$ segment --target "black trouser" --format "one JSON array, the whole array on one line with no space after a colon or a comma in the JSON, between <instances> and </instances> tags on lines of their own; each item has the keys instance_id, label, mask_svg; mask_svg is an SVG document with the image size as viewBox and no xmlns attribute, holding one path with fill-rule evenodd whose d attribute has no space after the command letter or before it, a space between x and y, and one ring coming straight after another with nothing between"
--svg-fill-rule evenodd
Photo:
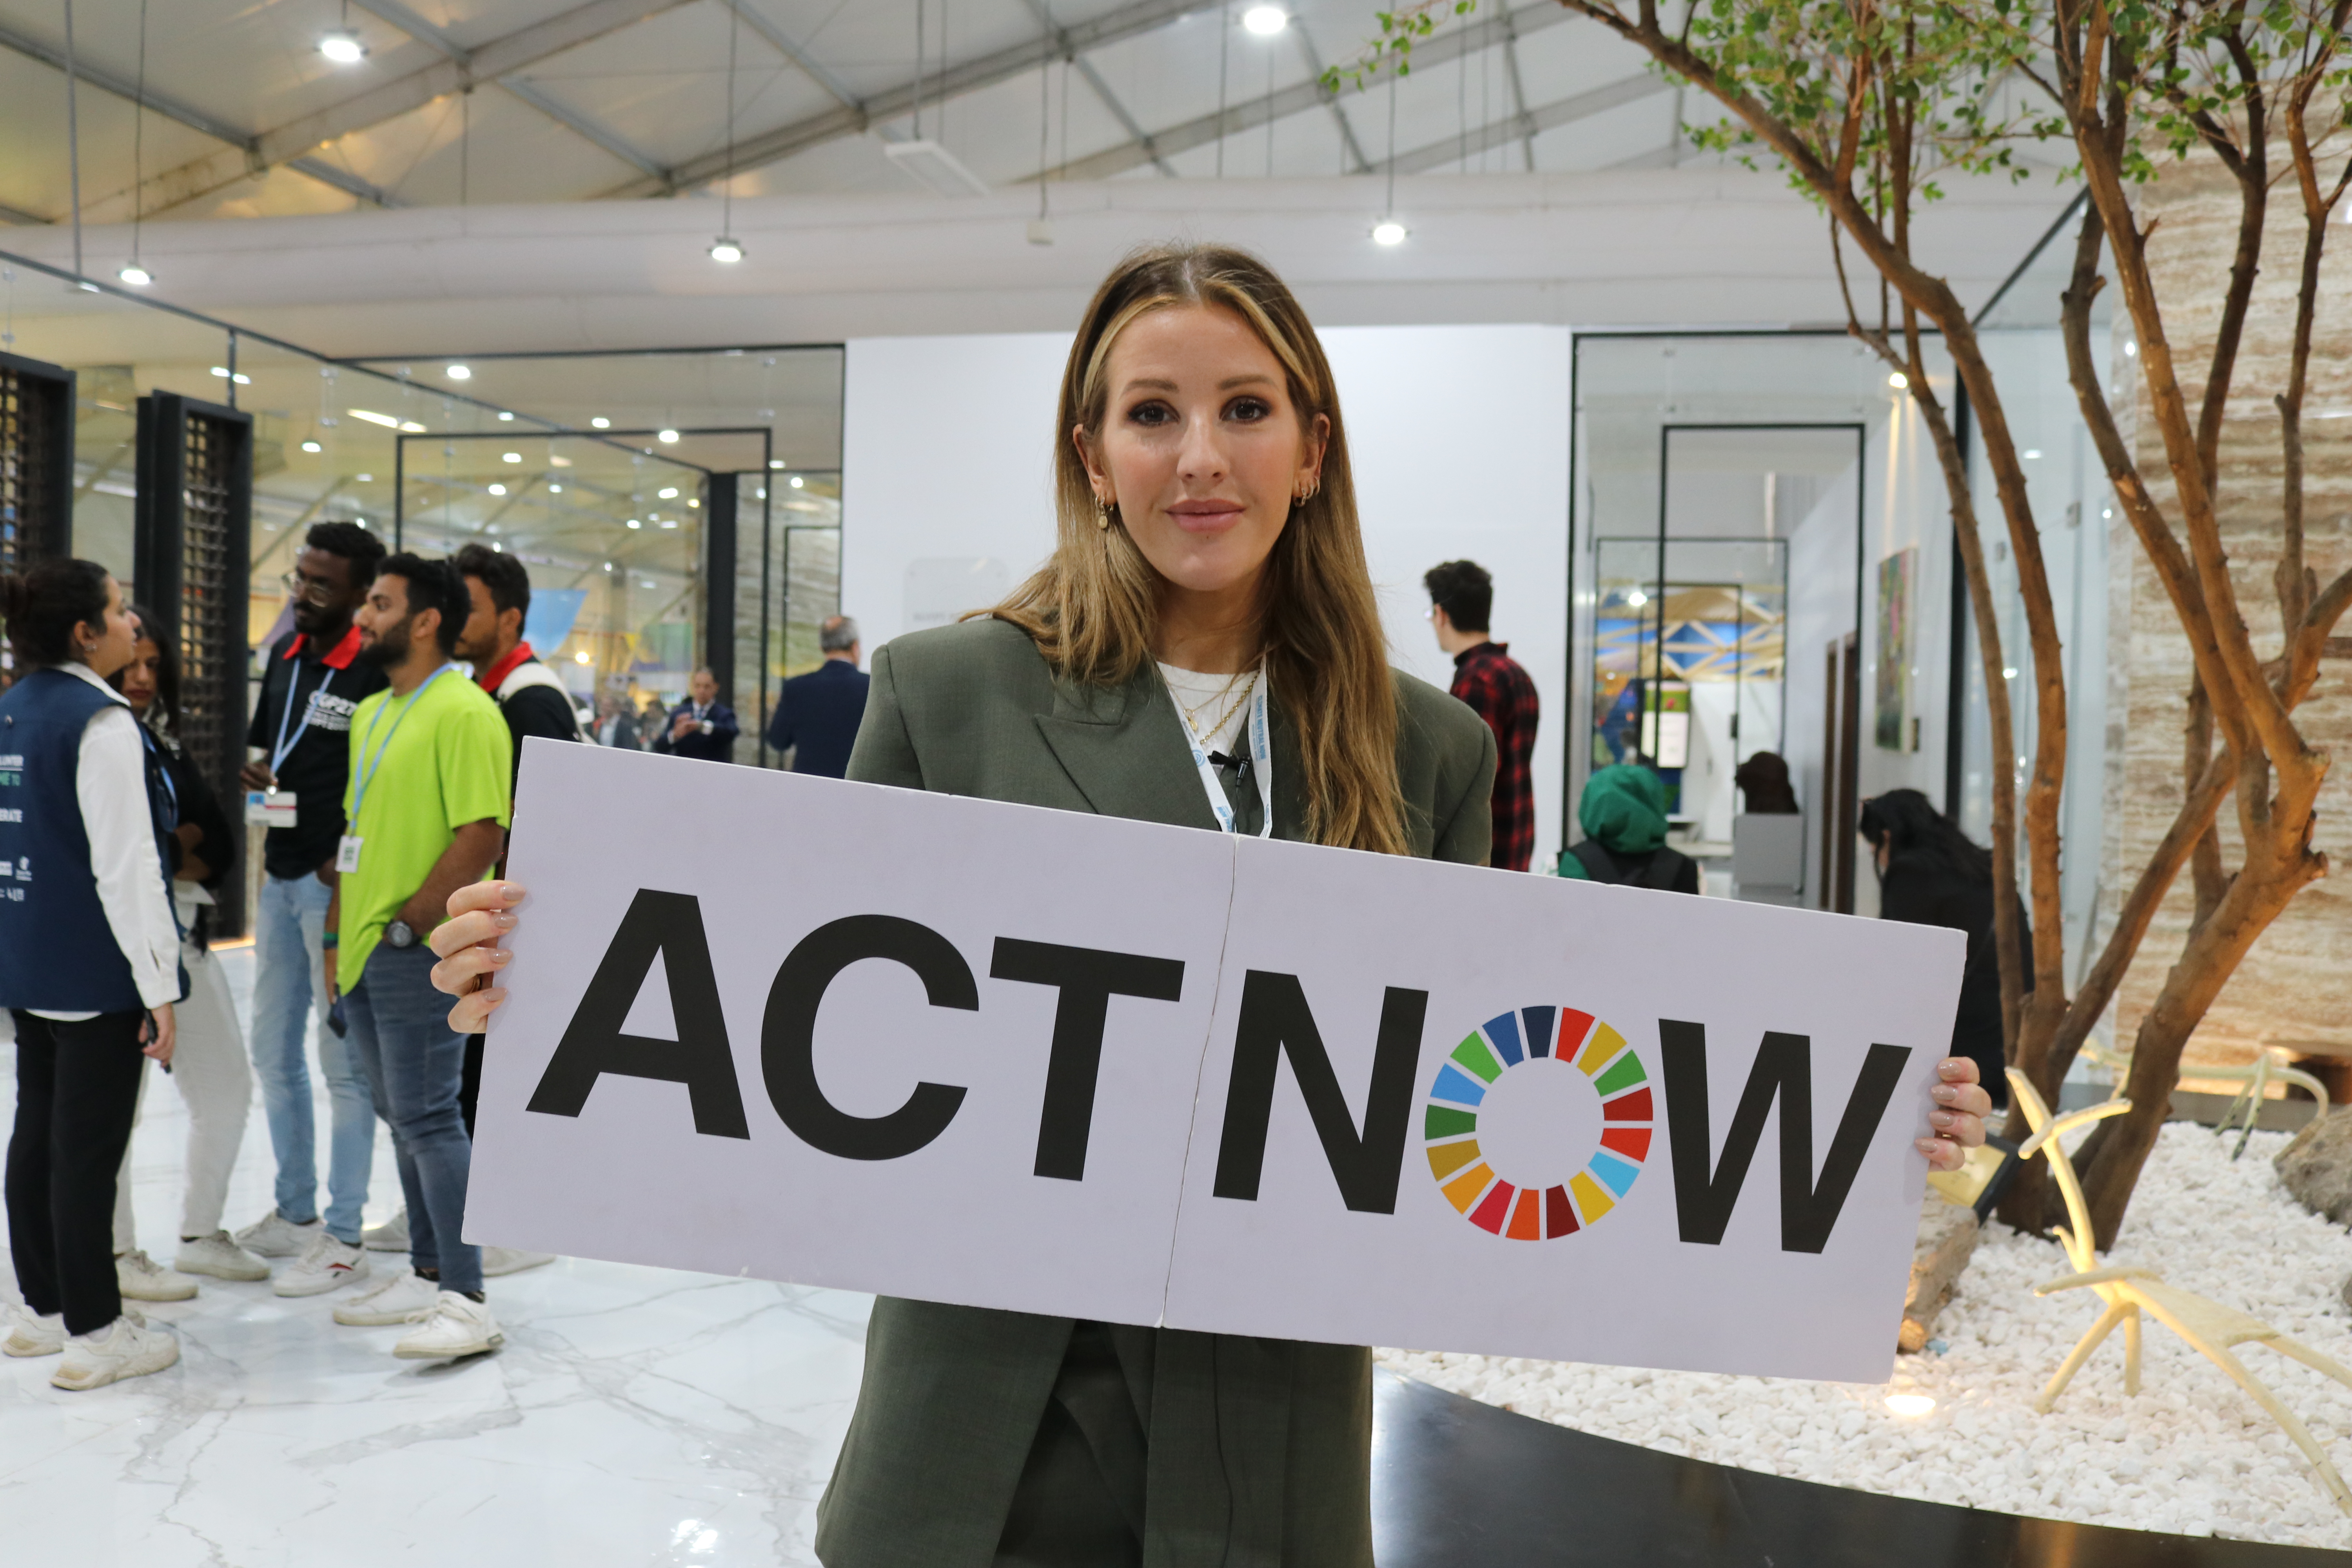
<instances>
[{"instance_id":1,"label":"black trouser","mask_svg":"<svg viewBox=\"0 0 2352 1568\"><path fill-rule=\"evenodd\" d=\"M43 1315L62 1311L69 1334L101 1331L122 1314L111 1241L117 1172L131 1135L142 1063L139 1036L146 1015L140 1011L110 1012L85 1021L62 1022L12 1009L16 1033L16 1110L5 1168L5 1198L13 1259L20 1289L29 1309Z\"/></svg>"},{"instance_id":2,"label":"black trouser","mask_svg":"<svg viewBox=\"0 0 2352 1568\"><path fill-rule=\"evenodd\" d=\"M460 1110L469 1142L474 1138L484 1047L484 1036L478 1033L467 1037L460 1081Z\"/></svg>"}]
</instances>

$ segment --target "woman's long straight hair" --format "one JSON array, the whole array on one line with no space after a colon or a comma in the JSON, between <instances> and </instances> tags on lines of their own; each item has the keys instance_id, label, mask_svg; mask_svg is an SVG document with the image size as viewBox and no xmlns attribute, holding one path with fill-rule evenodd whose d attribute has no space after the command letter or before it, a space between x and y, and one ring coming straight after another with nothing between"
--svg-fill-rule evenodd
<instances>
[{"instance_id":1,"label":"woman's long straight hair","mask_svg":"<svg viewBox=\"0 0 2352 1568\"><path fill-rule=\"evenodd\" d=\"M1065 679L1104 686L1129 681L1150 659L1160 579L1121 523L1100 527L1091 481L1070 435L1077 428L1098 439L1109 407L1108 361L1118 334L1143 314L1174 306L1204 306L1232 310L1249 325L1285 367L1289 395L1304 430L1320 415L1329 426L1318 490L1294 509L1269 557L1259 613L1265 680L1299 737L1307 838L1322 844L1390 853L1408 850L1396 764L1397 703L1358 517L1344 427L1330 367L1304 310L1270 268L1248 253L1216 246L1167 246L1135 251L1113 269L1086 312L1063 376L1055 432L1057 545L1045 565L988 614L1022 626Z\"/></svg>"}]
</instances>

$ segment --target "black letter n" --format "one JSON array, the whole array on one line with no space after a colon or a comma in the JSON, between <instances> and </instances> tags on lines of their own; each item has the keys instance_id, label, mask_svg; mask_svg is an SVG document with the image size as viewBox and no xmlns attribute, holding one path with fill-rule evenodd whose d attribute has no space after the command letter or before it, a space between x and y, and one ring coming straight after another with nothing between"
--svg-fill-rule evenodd
<instances>
[{"instance_id":1,"label":"black letter n","mask_svg":"<svg viewBox=\"0 0 2352 1568\"><path fill-rule=\"evenodd\" d=\"M1412 1090L1427 1001L1426 992L1393 987L1386 989L1361 1132L1356 1127L1297 975L1251 970L1245 973L1213 1187L1214 1196L1251 1201L1258 1197L1279 1058L1286 1053L1347 1208L1358 1212L1393 1214L1412 1110Z\"/></svg>"},{"instance_id":2,"label":"black letter n","mask_svg":"<svg viewBox=\"0 0 2352 1568\"><path fill-rule=\"evenodd\" d=\"M1814 1183L1810 1037L1766 1031L1724 1142L1720 1163L1710 1173L1711 1138L1706 1034L1700 1024L1662 1019L1659 1024L1680 1239L1685 1243L1720 1245L1776 1095L1780 1100L1781 1247L1784 1252L1822 1253L1870 1142L1900 1079L1910 1049L1884 1044L1871 1045L1824 1159L1818 1185Z\"/></svg>"},{"instance_id":3,"label":"black letter n","mask_svg":"<svg viewBox=\"0 0 2352 1568\"><path fill-rule=\"evenodd\" d=\"M746 1139L750 1136L697 899L689 895L639 889L613 939L526 1108L532 1112L577 1117L600 1075L608 1073L687 1085L697 1133ZM677 1039L667 1042L619 1032L658 953L664 962Z\"/></svg>"}]
</instances>

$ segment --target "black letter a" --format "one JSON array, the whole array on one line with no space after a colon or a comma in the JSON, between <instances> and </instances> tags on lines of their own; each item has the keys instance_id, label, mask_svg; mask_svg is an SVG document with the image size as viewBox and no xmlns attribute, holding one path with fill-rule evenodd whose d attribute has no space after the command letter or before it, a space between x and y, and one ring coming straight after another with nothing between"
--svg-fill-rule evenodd
<instances>
[{"instance_id":1,"label":"black letter a","mask_svg":"<svg viewBox=\"0 0 2352 1568\"><path fill-rule=\"evenodd\" d=\"M1786 1252L1822 1252L1873 1135L1891 1099L1910 1050L1876 1043L1870 1047L1824 1161L1818 1187L1812 1182L1812 1106L1808 1036L1766 1032L1727 1136L1720 1163L1710 1175L1710 1128L1706 1035L1701 1024L1659 1020L1680 1238L1686 1243L1719 1245L1730 1218L1776 1092L1780 1098L1781 1247Z\"/></svg>"},{"instance_id":2,"label":"black letter a","mask_svg":"<svg viewBox=\"0 0 2352 1568\"><path fill-rule=\"evenodd\" d=\"M1347 1208L1360 1212L1393 1214L1411 1114L1412 1086L1427 1000L1425 992L1390 987L1385 994L1362 1131L1360 1137L1297 976L1252 970L1245 976L1213 1188L1214 1196L1255 1201L1258 1194L1279 1058L1286 1052Z\"/></svg>"},{"instance_id":3,"label":"black letter a","mask_svg":"<svg viewBox=\"0 0 2352 1568\"><path fill-rule=\"evenodd\" d=\"M529 1111L578 1117L600 1073L687 1084L697 1133L746 1139L750 1136L697 899L689 895L639 889L609 946L526 1108ZM625 1035L619 1031L657 955L663 956L677 1039L674 1042Z\"/></svg>"}]
</instances>

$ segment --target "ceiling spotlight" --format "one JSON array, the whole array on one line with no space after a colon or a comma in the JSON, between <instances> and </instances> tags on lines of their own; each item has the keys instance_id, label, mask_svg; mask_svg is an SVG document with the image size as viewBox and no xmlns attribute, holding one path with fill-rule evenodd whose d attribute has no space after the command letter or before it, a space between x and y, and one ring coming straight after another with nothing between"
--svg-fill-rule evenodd
<instances>
[{"instance_id":1,"label":"ceiling spotlight","mask_svg":"<svg viewBox=\"0 0 2352 1568\"><path fill-rule=\"evenodd\" d=\"M1887 384L1891 388L1899 390L1907 388L1908 380L1904 372L1896 371L1889 374Z\"/></svg>"},{"instance_id":2,"label":"ceiling spotlight","mask_svg":"<svg viewBox=\"0 0 2352 1568\"><path fill-rule=\"evenodd\" d=\"M740 262L744 258L745 252L740 242L730 237L720 235L709 248L709 253L715 261L730 265Z\"/></svg>"},{"instance_id":3,"label":"ceiling spotlight","mask_svg":"<svg viewBox=\"0 0 2352 1568\"><path fill-rule=\"evenodd\" d=\"M547 488L551 494L561 494L562 490L562 485L555 483L550 483Z\"/></svg>"},{"instance_id":4,"label":"ceiling spotlight","mask_svg":"<svg viewBox=\"0 0 2352 1568\"><path fill-rule=\"evenodd\" d=\"M120 268L118 276L121 282L137 287L149 286L153 280L152 274L135 260Z\"/></svg>"},{"instance_id":5,"label":"ceiling spotlight","mask_svg":"<svg viewBox=\"0 0 2352 1568\"><path fill-rule=\"evenodd\" d=\"M795 489L803 489L804 481L801 476L793 476L789 482L791 488Z\"/></svg>"},{"instance_id":6,"label":"ceiling spotlight","mask_svg":"<svg viewBox=\"0 0 2352 1568\"><path fill-rule=\"evenodd\" d=\"M212 366L209 373L216 378L228 379L237 385L250 384L250 376L240 373L234 373L226 366Z\"/></svg>"},{"instance_id":7,"label":"ceiling spotlight","mask_svg":"<svg viewBox=\"0 0 2352 1568\"><path fill-rule=\"evenodd\" d=\"M1244 13L1243 19L1244 26L1250 33L1261 37L1272 37L1279 34L1287 26L1289 16L1276 5L1257 5Z\"/></svg>"},{"instance_id":8,"label":"ceiling spotlight","mask_svg":"<svg viewBox=\"0 0 2352 1568\"><path fill-rule=\"evenodd\" d=\"M461 363L452 363L447 366L445 373L448 379L462 382L470 379L472 373L468 366Z\"/></svg>"},{"instance_id":9,"label":"ceiling spotlight","mask_svg":"<svg viewBox=\"0 0 2352 1568\"><path fill-rule=\"evenodd\" d=\"M502 483L492 483L488 488L488 493L493 496L502 497L508 493L508 488Z\"/></svg>"},{"instance_id":10,"label":"ceiling spotlight","mask_svg":"<svg viewBox=\"0 0 2352 1568\"><path fill-rule=\"evenodd\" d=\"M599 429L610 428L611 420L604 416L594 416L591 421L592 427Z\"/></svg>"},{"instance_id":11,"label":"ceiling spotlight","mask_svg":"<svg viewBox=\"0 0 2352 1568\"><path fill-rule=\"evenodd\" d=\"M2025 460L2039 460L2042 456L2041 449L2026 449L2019 455Z\"/></svg>"},{"instance_id":12,"label":"ceiling spotlight","mask_svg":"<svg viewBox=\"0 0 2352 1568\"><path fill-rule=\"evenodd\" d=\"M638 519L631 518L626 521L626 527L631 530L639 530L642 525Z\"/></svg>"},{"instance_id":13,"label":"ceiling spotlight","mask_svg":"<svg viewBox=\"0 0 2352 1568\"><path fill-rule=\"evenodd\" d=\"M315 439L304 440L300 445L300 449L306 453L317 454L322 451L321 444Z\"/></svg>"},{"instance_id":14,"label":"ceiling spotlight","mask_svg":"<svg viewBox=\"0 0 2352 1568\"><path fill-rule=\"evenodd\" d=\"M1648 595L1637 588L1626 595L1626 604L1639 609L1648 602Z\"/></svg>"},{"instance_id":15,"label":"ceiling spotlight","mask_svg":"<svg viewBox=\"0 0 2352 1568\"><path fill-rule=\"evenodd\" d=\"M667 487L660 489L657 493L658 499L667 500L676 499L679 492L676 487Z\"/></svg>"},{"instance_id":16,"label":"ceiling spotlight","mask_svg":"<svg viewBox=\"0 0 2352 1568\"><path fill-rule=\"evenodd\" d=\"M575 653L574 658L576 662L582 665L586 665L592 662L591 655L587 650L583 649Z\"/></svg>"},{"instance_id":17,"label":"ceiling spotlight","mask_svg":"<svg viewBox=\"0 0 2352 1568\"><path fill-rule=\"evenodd\" d=\"M502 460L509 464L520 464L523 461L521 453L509 451L502 454Z\"/></svg>"},{"instance_id":18,"label":"ceiling spotlight","mask_svg":"<svg viewBox=\"0 0 2352 1568\"><path fill-rule=\"evenodd\" d=\"M1378 223L1371 232L1371 237L1377 244L1386 247L1392 247L1402 243L1407 237L1408 231L1402 224L1392 218L1386 218Z\"/></svg>"},{"instance_id":19,"label":"ceiling spotlight","mask_svg":"<svg viewBox=\"0 0 2352 1568\"><path fill-rule=\"evenodd\" d=\"M358 482L366 483L373 482L373 475L368 473L360 473L354 477Z\"/></svg>"},{"instance_id":20,"label":"ceiling spotlight","mask_svg":"<svg viewBox=\"0 0 2352 1568\"><path fill-rule=\"evenodd\" d=\"M771 459L769 466L772 470L781 470L786 467L785 461L782 459Z\"/></svg>"},{"instance_id":21,"label":"ceiling spotlight","mask_svg":"<svg viewBox=\"0 0 2352 1568\"><path fill-rule=\"evenodd\" d=\"M666 444L676 444L680 438L679 432L674 428L664 428L657 433L657 439Z\"/></svg>"},{"instance_id":22,"label":"ceiling spotlight","mask_svg":"<svg viewBox=\"0 0 2352 1568\"><path fill-rule=\"evenodd\" d=\"M357 34L349 28L338 28L322 35L317 47L320 53L329 60L339 65L353 64L363 58L368 51Z\"/></svg>"},{"instance_id":23,"label":"ceiling spotlight","mask_svg":"<svg viewBox=\"0 0 2352 1568\"><path fill-rule=\"evenodd\" d=\"M497 416L500 422L511 422L515 416L511 411L499 411Z\"/></svg>"}]
</instances>

